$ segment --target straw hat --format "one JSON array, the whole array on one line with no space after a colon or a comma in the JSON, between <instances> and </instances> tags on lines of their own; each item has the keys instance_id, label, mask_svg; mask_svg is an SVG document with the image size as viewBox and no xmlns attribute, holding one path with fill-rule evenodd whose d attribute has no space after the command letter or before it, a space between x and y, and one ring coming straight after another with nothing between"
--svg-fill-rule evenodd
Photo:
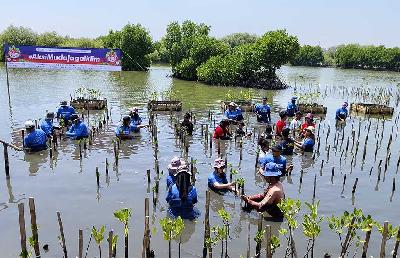
<instances>
[{"instance_id":1,"label":"straw hat","mask_svg":"<svg viewBox=\"0 0 400 258\"><path fill-rule=\"evenodd\" d=\"M175 158L172 158L169 165L168 166L168 170L170 174L174 174L174 176L177 172L178 168L179 168L184 165L186 164L178 157L173 157Z\"/></svg>"},{"instance_id":2,"label":"straw hat","mask_svg":"<svg viewBox=\"0 0 400 258\"><path fill-rule=\"evenodd\" d=\"M214 168L220 168L225 167L225 161L223 159L219 158L217 158L214 163Z\"/></svg>"},{"instance_id":3,"label":"straw hat","mask_svg":"<svg viewBox=\"0 0 400 258\"><path fill-rule=\"evenodd\" d=\"M234 102L230 102L229 105L230 106L236 107L238 105Z\"/></svg>"},{"instance_id":4,"label":"straw hat","mask_svg":"<svg viewBox=\"0 0 400 258\"><path fill-rule=\"evenodd\" d=\"M315 128L313 126L309 126L304 130L308 131L313 134L315 133Z\"/></svg>"}]
</instances>

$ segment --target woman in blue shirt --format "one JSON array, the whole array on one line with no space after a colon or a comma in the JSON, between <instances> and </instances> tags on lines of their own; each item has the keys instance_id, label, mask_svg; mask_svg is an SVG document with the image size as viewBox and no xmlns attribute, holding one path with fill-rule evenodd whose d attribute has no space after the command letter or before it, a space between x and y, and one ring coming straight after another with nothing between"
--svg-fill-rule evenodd
<instances>
[{"instance_id":1,"label":"woman in blue shirt","mask_svg":"<svg viewBox=\"0 0 400 258\"><path fill-rule=\"evenodd\" d=\"M342 105L342 107L336 110L336 117L335 117L337 121L339 121L344 122L348 116L348 112L347 108L348 106L348 102L344 102Z\"/></svg>"},{"instance_id":2,"label":"woman in blue shirt","mask_svg":"<svg viewBox=\"0 0 400 258\"><path fill-rule=\"evenodd\" d=\"M271 114L270 107L267 103L267 98L263 96L263 100L262 104L257 104L255 107L255 112L257 116L257 121L263 123L269 123L271 120Z\"/></svg>"},{"instance_id":3,"label":"woman in blue shirt","mask_svg":"<svg viewBox=\"0 0 400 258\"><path fill-rule=\"evenodd\" d=\"M233 102L232 102L228 105L228 109L224 112L226 118L234 122L241 121L244 119L240 108Z\"/></svg>"},{"instance_id":4,"label":"woman in blue shirt","mask_svg":"<svg viewBox=\"0 0 400 258\"><path fill-rule=\"evenodd\" d=\"M305 129L305 137L303 141L302 142L298 141L295 141L295 146L305 152L313 152L315 143L315 137L314 132L315 128L312 126L310 126Z\"/></svg>"},{"instance_id":5,"label":"woman in blue shirt","mask_svg":"<svg viewBox=\"0 0 400 258\"><path fill-rule=\"evenodd\" d=\"M191 175L186 167L183 167L178 170L176 177L176 182L168 188L168 193L166 199L169 205L168 212L170 216L175 218L179 216L184 219L188 219L192 220L197 218L201 214L194 206L197 202L197 192L195 187L191 185Z\"/></svg>"},{"instance_id":6,"label":"woman in blue shirt","mask_svg":"<svg viewBox=\"0 0 400 258\"><path fill-rule=\"evenodd\" d=\"M225 163L223 159L219 158L215 160L214 167L215 170L209 174L208 179L208 187L212 190L217 192L234 191L235 191L235 182L233 182L229 183L227 179L226 173L224 172L225 168Z\"/></svg>"}]
</instances>

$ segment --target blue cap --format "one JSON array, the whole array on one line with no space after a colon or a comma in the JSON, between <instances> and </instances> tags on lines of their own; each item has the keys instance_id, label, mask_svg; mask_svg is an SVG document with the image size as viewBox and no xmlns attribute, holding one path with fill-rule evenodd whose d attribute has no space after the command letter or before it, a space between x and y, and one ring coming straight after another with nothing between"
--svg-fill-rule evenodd
<instances>
[{"instance_id":1,"label":"blue cap","mask_svg":"<svg viewBox=\"0 0 400 258\"><path fill-rule=\"evenodd\" d=\"M275 176L281 176L282 174L282 173L279 168L277 164L273 162L270 162L265 165L265 168L262 174L264 176Z\"/></svg>"},{"instance_id":2,"label":"blue cap","mask_svg":"<svg viewBox=\"0 0 400 258\"><path fill-rule=\"evenodd\" d=\"M298 97L294 96L290 99L293 100L297 100L297 98Z\"/></svg>"}]
</instances>

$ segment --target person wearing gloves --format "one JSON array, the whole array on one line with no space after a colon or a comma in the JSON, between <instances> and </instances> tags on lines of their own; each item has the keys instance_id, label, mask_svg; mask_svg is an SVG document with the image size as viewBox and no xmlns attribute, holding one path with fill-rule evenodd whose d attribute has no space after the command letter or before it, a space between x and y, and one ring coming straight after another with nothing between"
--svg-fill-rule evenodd
<instances>
[{"instance_id":1,"label":"person wearing gloves","mask_svg":"<svg viewBox=\"0 0 400 258\"><path fill-rule=\"evenodd\" d=\"M263 177L268 184L267 188L265 189L263 193L249 196L243 195L242 194L241 198L246 204L243 210L250 211L254 209L259 212L267 212L271 216L271 220L277 222L282 222L284 217L283 213L278 206L278 205L285 196L283 186L280 181L280 177L282 174L276 163L271 162L266 164L264 171L261 173Z\"/></svg>"},{"instance_id":2,"label":"person wearing gloves","mask_svg":"<svg viewBox=\"0 0 400 258\"><path fill-rule=\"evenodd\" d=\"M168 212L169 216L175 218L179 216L183 219L187 219L192 220L196 219L201 213L193 206L197 203L197 192L195 187L191 183L191 175L186 166L178 169L176 176L176 182L169 187L166 199L169 205Z\"/></svg>"},{"instance_id":3,"label":"person wearing gloves","mask_svg":"<svg viewBox=\"0 0 400 258\"><path fill-rule=\"evenodd\" d=\"M47 138L46 134L43 130L35 128L35 124L30 120L29 120L25 122L25 127L27 134L24 138L24 149L29 152L36 152L41 151L47 149Z\"/></svg>"},{"instance_id":4,"label":"person wearing gloves","mask_svg":"<svg viewBox=\"0 0 400 258\"><path fill-rule=\"evenodd\" d=\"M70 116L70 118L73 124L72 125L68 131L66 132L66 136L73 139L79 140L85 138L87 138L89 134L87 126L79 119L78 115L74 114Z\"/></svg>"},{"instance_id":5,"label":"person wearing gloves","mask_svg":"<svg viewBox=\"0 0 400 258\"><path fill-rule=\"evenodd\" d=\"M229 183L225 172L225 163L223 159L219 158L217 158L214 163L214 171L209 174L208 179L208 187L212 190L216 192L236 191L235 190L235 182L233 182Z\"/></svg>"}]
</instances>

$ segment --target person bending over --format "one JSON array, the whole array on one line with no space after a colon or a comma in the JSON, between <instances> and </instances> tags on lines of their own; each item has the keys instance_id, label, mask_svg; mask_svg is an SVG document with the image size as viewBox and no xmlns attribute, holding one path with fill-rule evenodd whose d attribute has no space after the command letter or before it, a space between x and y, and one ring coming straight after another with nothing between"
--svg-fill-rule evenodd
<instances>
[{"instance_id":1,"label":"person bending over","mask_svg":"<svg viewBox=\"0 0 400 258\"><path fill-rule=\"evenodd\" d=\"M47 149L47 138L46 134L43 130L35 128L35 124L30 120L29 120L25 122L25 127L27 134L24 138L24 149L29 152L36 152L41 151Z\"/></svg>"},{"instance_id":2,"label":"person bending over","mask_svg":"<svg viewBox=\"0 0 400 258\"><path fill-rule=\"evenodd\" d=\"M74 114L70 116L70 118L73 124L72 125L68 131L66 132L66 136L73 139L79 140L84 138L88 138L89 133L86 124L85 124L79 119L78 115Z\"/></svg>"},{"instance_id":3,"label":"person bending over","mask_svg":"<svg viewBox=\"0 0 400 258\"><path fill-rule=\"evenodd\" d=\"M212 190L218 192L235 191L235 183L233 182L229 183L227 179L226 173L224 172L225 168L225 163L223 159L219 158L215 160L214 167L215 170L209 174L208 179L208 187Z\"/></svg>"}]
</instances>

